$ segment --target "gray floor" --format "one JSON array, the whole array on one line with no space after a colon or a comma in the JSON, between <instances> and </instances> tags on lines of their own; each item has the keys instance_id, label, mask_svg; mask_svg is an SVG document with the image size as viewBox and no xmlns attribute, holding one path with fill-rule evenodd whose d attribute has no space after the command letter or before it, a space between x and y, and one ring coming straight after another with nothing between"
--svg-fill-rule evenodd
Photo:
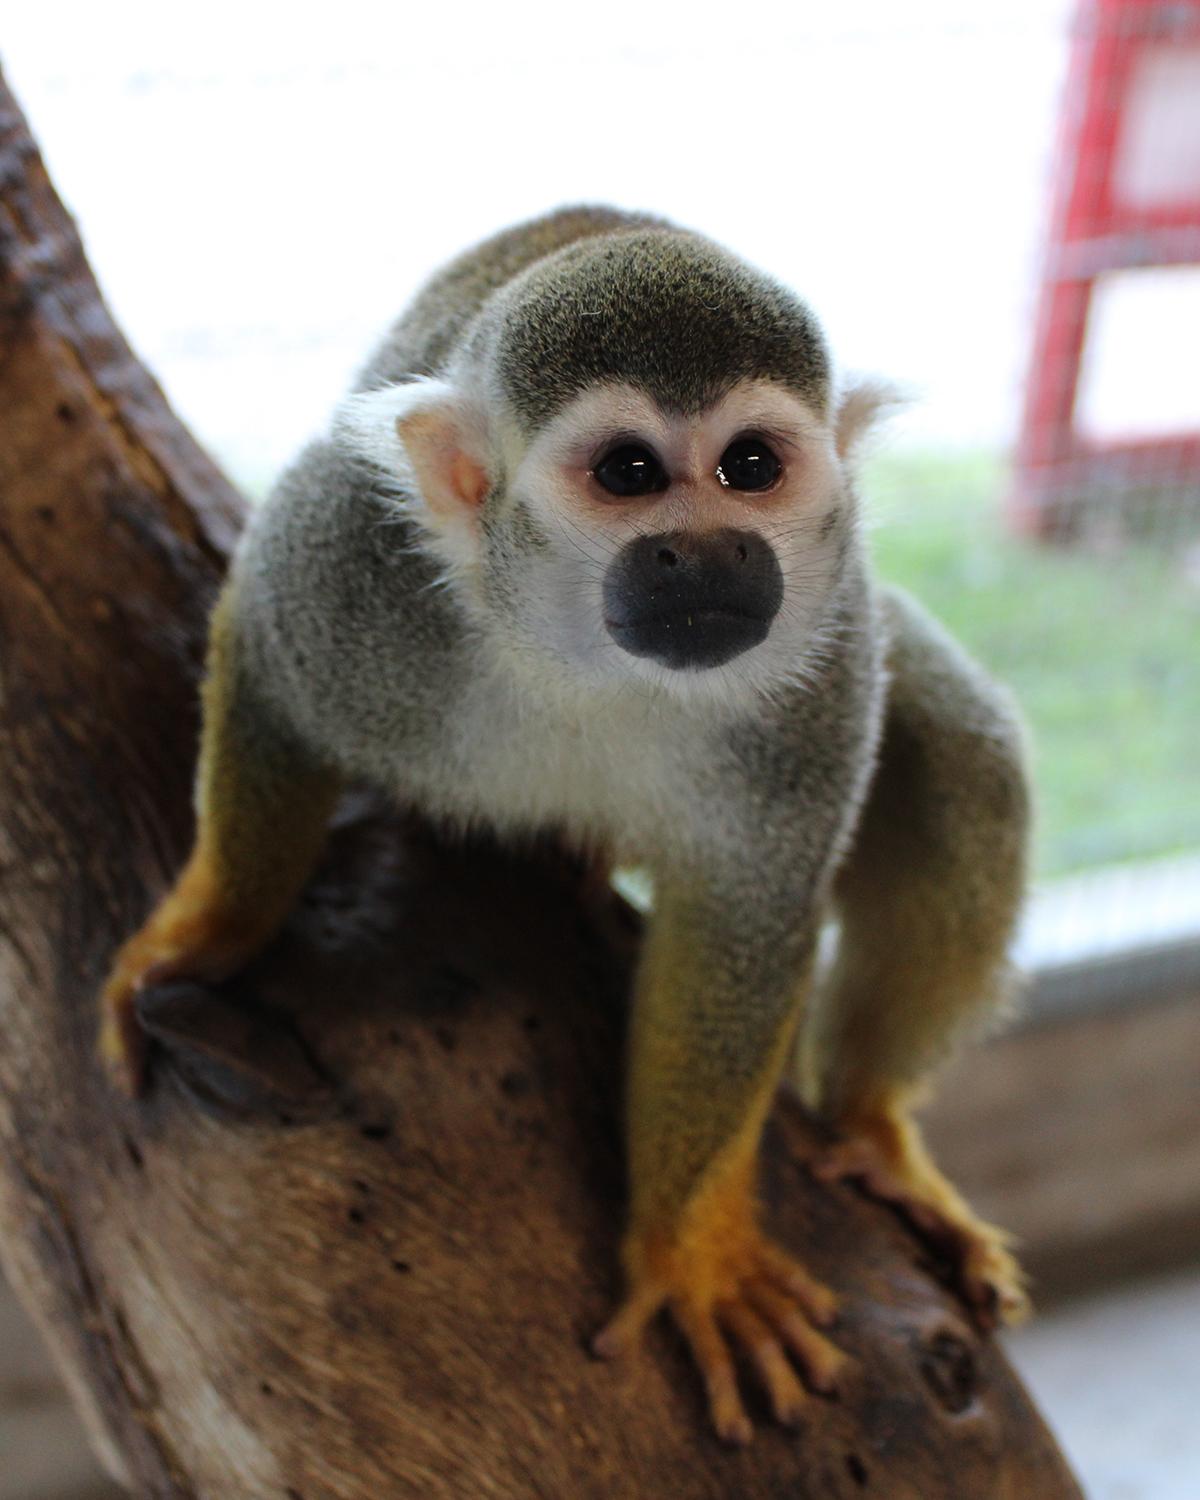
<instances>
[{"instance_id":1,"label":"gray floor","mask_svg":"<svg viewBox=\"0 0 1200 1500\"><path fill-rule=\"evenodd\" d=\"M1012 1355L1082 1479L1089 1500L1200 1500L1200 1268L1188 1273L1119 1290L1047 1313L1009 1339Z\"/></svg>"}]
</instances>

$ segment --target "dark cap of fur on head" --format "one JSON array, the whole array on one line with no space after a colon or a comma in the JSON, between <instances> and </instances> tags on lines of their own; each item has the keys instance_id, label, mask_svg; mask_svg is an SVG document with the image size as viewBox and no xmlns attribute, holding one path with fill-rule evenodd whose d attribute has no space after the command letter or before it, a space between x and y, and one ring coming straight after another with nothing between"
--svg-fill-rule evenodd
<instances>
[{"instance_id":1,"label":"dark cap of fur on head","mask_svg":"<svg viewBox=\"0 0 1200 1500\"><path fill-rule=\"evenodd\" d=\"M583 389L613 379L640 386L666 410L695 415L743 379L770 378L792 389L824 413L829 397L830 361L823 334L813 314L793 293L712 243L681 231L645 229L606 235L578 242L536 264L513 284L504 299L497 333L497 367L504 391L519 417L532 429L543 424Z\"/></svg>"}]
</instances>

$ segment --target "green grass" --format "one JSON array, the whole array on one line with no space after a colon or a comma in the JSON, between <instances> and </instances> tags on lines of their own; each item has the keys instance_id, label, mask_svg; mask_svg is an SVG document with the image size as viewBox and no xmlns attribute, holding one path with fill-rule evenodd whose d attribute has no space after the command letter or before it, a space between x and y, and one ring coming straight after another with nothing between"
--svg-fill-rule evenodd
<instances>
[{"instance_id":1,"label":"green grass","mask_svg":"<svg viewBox=\"0 0 1200 1500\"><path fill-rule=\"evenodd\" d=\"M975 655L1015 691L1032 730L1039 813L1037 868L1041 875L1059 874L1089 865L1149 856L1200 846L1200 583L1186 576L1181 549L1159 550L1140 542L1100 554L1021 541L1005 526L1001 505L1007 474L1001 458L977 454L938 456L892 453L875 457L864 479L874 552L881 572L919 597Z\"/></svg>"}]
</instances>

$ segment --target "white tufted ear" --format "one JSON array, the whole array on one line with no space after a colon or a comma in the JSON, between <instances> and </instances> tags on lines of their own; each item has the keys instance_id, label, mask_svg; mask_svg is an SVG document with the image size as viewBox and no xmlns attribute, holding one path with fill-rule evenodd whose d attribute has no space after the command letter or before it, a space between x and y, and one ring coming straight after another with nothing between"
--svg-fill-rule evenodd
<instances>
[{"instance_id":1,"label":"white tufted ear","mask_svg":"<svg viewBox=\"0 0 1200 1500\"><path fill-rule=\"evenodd\" d=\"M898 388L883 381L873 380L856 380L845 389L839 400L835 424L835 440L839 457L845 459L854 455L863 437L878 421L887 410L903 404L905 398Z\"/></svg>"},{"instance_id":2,"label":"white tufted ear","mask_svg":"<svg viewBox=\"0 0 1200 1500\"><path fill-rule=\"evenodd\" d=\"M459 388L447 381L423 378L346 398L334 415L334 439L400 481L423 507L426 524L437 534L456 544L475 536L477 512L492 485L487 466L487 432L475 406Z\"/></svg>"}]
</instances>

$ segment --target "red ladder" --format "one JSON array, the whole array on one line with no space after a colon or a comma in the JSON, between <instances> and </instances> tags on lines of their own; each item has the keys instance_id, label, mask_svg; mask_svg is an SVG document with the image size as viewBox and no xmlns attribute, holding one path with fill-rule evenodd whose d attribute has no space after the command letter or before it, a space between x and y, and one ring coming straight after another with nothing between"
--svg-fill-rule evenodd
<instances>
[{"instance_id":1,"label":"red ladder","mask_svg":"<svg viewBox=\"0 0 1200 1500\"><path fill-rule=\"evenodd\" d=\"M1146 158L1145 140L1137 141L1138 121L1155 64L1183 62L1200 89L1200 0L1082 0L1077 14L1055 166L1050 227L1018 443L1010 515L1019 531L1048 538L1069 534L1080 507L1117 486L1128 492L1184 488L1200 492L1200 432L1187 432L1145 439L1095 441L1078 431L1075 409L1092 296L1097 279L1109 273L1141 268L1200 264L1200 169L1150 191L1129 177Z\"/></svg>"}]
</instances>

